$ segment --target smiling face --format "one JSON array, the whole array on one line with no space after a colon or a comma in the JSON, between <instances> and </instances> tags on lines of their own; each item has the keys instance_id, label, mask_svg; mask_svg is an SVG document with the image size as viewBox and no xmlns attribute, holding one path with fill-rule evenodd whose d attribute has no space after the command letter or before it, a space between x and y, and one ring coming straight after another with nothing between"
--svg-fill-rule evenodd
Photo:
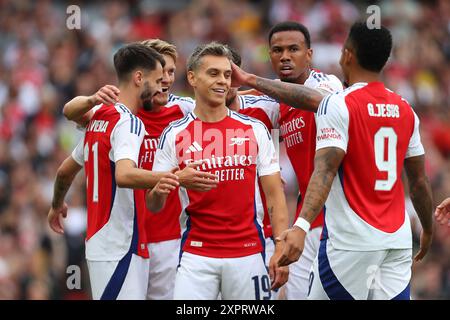
<instances>
[{"instance_id":1,"label":"smiling face","mask_svg":"<svg viewBox=\"0 0 450 320\"><path fill-rule=\"evenodd\" d=\"M152 104L155 106L165 106L168 102L170 90L175 80L175 73L176 67L174 59L170 55L164 54L163 56L165 61L165 65L163 69L163 77L161 83L162 88L162 92L153 97Z\"/></svg>"},{"instance_id":2,"label":"smiling face","mask_svg":"<svg viewBox=\"0 0 450 320\"><path fill-rule=\"evenodd\" d=\"M188 80L194 89L196 98L206 103L212 107L221 106L225 105L226 98L231 85L231 73L232 73L230 60L225 56L220 56L206 55L201 58L199 66L194 70L188 72Z\"/></svg>"},{"instance_id":3,"label":"smiling face","mask_svg":"<svg viewBox=\"0 0 450 320\"><path fill-rule=\"evenodd\" d=\"M282 81L301 84L306 80L308 71L309 71L312 58L312 49L308 48L303 33L299 31L281 31L273 34L270 43L270 49L269 53L273 69Z\"/></svg>"}]
</instances>

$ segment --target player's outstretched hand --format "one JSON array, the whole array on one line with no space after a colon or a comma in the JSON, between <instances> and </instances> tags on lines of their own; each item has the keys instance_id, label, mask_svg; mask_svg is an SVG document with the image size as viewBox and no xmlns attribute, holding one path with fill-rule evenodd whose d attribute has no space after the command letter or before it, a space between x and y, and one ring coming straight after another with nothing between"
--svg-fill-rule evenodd
<instances>
[{"instance_id":1,"label":"player's outstretched hand","mask_svg":"<svg viewBox=\"0 0 450 320\"><path fill-rule=\"evenodd\" d=\"M170 192L174 190L179 186L178 177L175 173L178 169L179 168L174 168L169 172L164 174L160 179L153 189L152 192L154 192L160 196L165 196L169 194Z\"/></svg>"},{"instance_id":2,"label":"player's outstretched hand","mask_svg":"<svg viewBox=\"0 0 450 320\"><path fill-rule=\"evenodd\" d=\"M196 169L203 162L195 162L189 164L182 170L177 171L176 173L179 178L180 185L188 189L196 191L208 191L212 189L217 187L218 183L215 175L207 172L203 172Z\"/></svg>"},{"instance_id":3,"label":"player's outstretched hand","mask_svg":"<svg viewBox=\"0 0 450 320\"><path fill-rule=\"evenodd\" d=\"M447 197L442 203L438 205L435 211L435 215L437 222L441 224L442 225L447 224L448 227L450 227L450 197Z\"/></svg>"},{"instance_id":4,"label":"player's outstretched hand","mask_svg":"<svg viewBox=\"0 0 450 320\"><path fill-rule=\"evenodd\" d=\"M432 239L432 233L424 232L422 229L420 240L420 247L419 252L415 255L414 260L416 262L418 262L422 260L427 253L431 245Z\"/></svg>"},{"instance_id":5,"label":"player's outstretched hand","mask_svg":"<svg viewBox=\"0 0 450 320\"><path fill-rule=\"evenodd\" d=\"M119 101L119 97L120 91L118 88L113 85L106 85L101 88L93 95L90 98L91 102L92 100L92 105L97 105L102 103L107 105L114 104Z\"/></svg>"},{"instance_id":6,"label":"player's outstretched hand","mask_svg":"<svg viewBox=\"0 0 450 320\"><path fill-rule=\"evenodd\" d=\"M301 229L295 226L282 232L281 235L276 238L276 241L284 241L284 247L282 253L278 259L277 264L279 267L288 265L292 263L297 261L300 257L302 253L304 248L305 240L306 233Z\"/></svg>"},{"instance_id":7,"label":"player's outstretched hand","mask_svg":"<svg viewBox=\"0 0 450 320\"><path fill-rule=\"evenodd\" d=\"M63 203L62 207L56 208L51 207L48 214L48 222L51 229L57 233L62 234L64 233L64 230L62 222L62 218L66 218L67 217L67 213L68 207L66 203Z\"/></svg>"}]
</instances>

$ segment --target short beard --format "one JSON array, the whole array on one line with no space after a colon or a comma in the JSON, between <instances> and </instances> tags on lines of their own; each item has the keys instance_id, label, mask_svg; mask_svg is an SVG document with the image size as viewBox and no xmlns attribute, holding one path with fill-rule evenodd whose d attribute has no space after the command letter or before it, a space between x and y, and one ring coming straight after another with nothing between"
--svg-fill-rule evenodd
<instances>
[{"instance_id":1,"label":"short beard","mask_svg":"<svg viewBox=\"0 0 450 320\"><path fill-rule=\"evenodd\" d=\"M148 81L144 83L144 89L140 96L144 110L149 111L150 111L153 109L152 98L154 95L154 93L152 93Z\"/></svg>"},{"instance_id":2,"label":"short beard","mask_svg":"<svg viewBox=\"0 0 450 320\"><path fill-rule=\"evenodd\" d=\"M151 111L153 108L153 104L151 99L149 100L147 100L143 101L143 109L146 111Z\"/></svg>"}]
</instances>

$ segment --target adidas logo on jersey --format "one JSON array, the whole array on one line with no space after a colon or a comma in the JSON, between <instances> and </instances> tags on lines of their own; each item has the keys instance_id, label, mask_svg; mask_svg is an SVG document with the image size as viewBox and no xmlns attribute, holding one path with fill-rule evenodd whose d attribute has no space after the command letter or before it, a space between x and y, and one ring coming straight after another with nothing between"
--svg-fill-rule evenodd
<instances>
[{"instance_id":1,"label":"adidas logo on jersey","mask_svg":"<svg viewBox=\"0 0 450 320\"><path fill-rule=\"evenodd\" d=\"M204 150L203 149L195 140L188 148L185 153L187 154L196 152Z\"/></svg>"}]
</instances>

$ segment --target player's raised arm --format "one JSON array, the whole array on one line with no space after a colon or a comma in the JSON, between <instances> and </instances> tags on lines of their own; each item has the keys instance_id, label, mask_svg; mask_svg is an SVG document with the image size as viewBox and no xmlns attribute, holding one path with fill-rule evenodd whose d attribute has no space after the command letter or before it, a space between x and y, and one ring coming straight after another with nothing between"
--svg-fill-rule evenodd
<instances>
[{"instance_id":1,"label":"player's raised arm","mask_svg":"<svg viewBox=\"0 0 450 320\"><path fill-rule=\"evenodd\" d=\"M293 107L309 111L316 112L321 101L328 93L324 91L310 88L303 85L295 84L263 78L257 76L246 72L233 63L232 64L232 68L233 72L232 77L232 86L248 86L257 90L277 100L285 103Z\"/></svg>"},{"instance_id":2,"label":"player's raised arm","mask_svg":"<svg viewBox=\"0 0 450 320\"><path fill-rule=\"evenodd\" d=\"M92 116L92 112L91 109L95 106L102 103L105 104L113 104L118 102L118 97L121 91L116 87L112 85L105 85L97 91L97 92L90 96L78 96L66 103L63 109L63 114L68 120L73 121L82 126L85 126Z\"/></svg>"}]
</instances>

